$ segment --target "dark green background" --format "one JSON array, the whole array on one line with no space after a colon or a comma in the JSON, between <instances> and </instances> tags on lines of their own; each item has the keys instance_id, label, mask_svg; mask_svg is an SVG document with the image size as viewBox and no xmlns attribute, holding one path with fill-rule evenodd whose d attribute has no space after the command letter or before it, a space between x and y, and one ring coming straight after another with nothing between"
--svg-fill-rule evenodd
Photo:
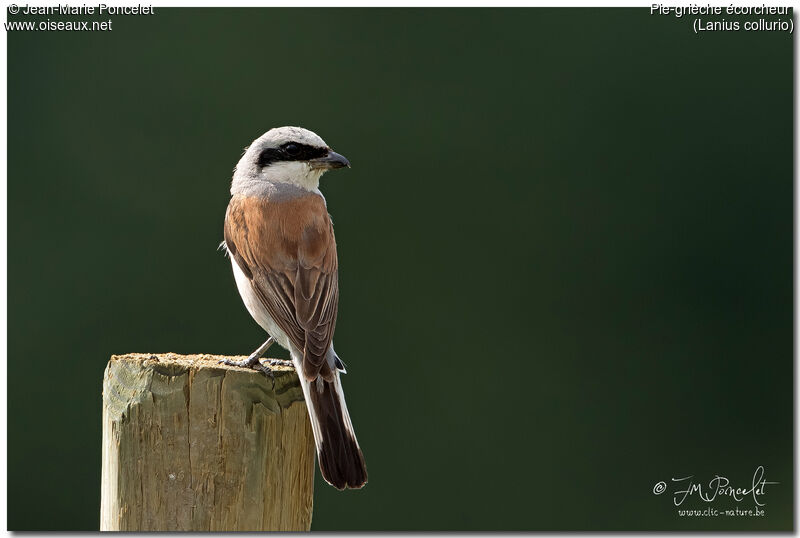
<instances>
[{"instance_id":1,"label":"dark green background","mask_svg":"<svg viewBox=\"0 0 800 538\"><path fill-rule=\"evenodd\" d=\"M658 17L643 9L304 9L160 9L151 17L114 17L112 33L8 33L9 379L9 524L11 529L97 529L99 515L101 378L109 354L123 352L250 353L264 338L241 304L227 260L218 252L231 172L245 145L274 125L300 125L312 129L353 162L353 169L328 174L322 181L339 242L341 298L335 345L350 369L343 384L368 465L371 483L362 491L339 493L317 478L313 529L667 529L792 529L793 323L792 37L786 33L691 33L692 18ZM679 518L669 495L653 496L654 483L693 474L705 482L718 473L745 487L760 464L771 482L762 519ZM693 497L683 507L706 507Z\"/></svg>"}]
</instances>

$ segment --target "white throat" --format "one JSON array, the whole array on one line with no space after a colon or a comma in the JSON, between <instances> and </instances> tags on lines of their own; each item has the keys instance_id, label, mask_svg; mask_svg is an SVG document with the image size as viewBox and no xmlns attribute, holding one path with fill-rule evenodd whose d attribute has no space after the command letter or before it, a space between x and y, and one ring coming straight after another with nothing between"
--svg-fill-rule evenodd
<instances>
[{"instance_id":1,"label":"white throat","mask_svg":"<svg viewBox=\"0 0 800 538\"><path fill-rule=\"evenodd\" d=\"M320 193L319 188L319 182L324 170L311 168L306 161L286 161L274 163L260 170L251 168L242 170L237 167L233 177L231 188L231 195L240 195L251 196L261 194L269 185L286 184L295 186L310 192Z\"/></svg>"}]
</instances>

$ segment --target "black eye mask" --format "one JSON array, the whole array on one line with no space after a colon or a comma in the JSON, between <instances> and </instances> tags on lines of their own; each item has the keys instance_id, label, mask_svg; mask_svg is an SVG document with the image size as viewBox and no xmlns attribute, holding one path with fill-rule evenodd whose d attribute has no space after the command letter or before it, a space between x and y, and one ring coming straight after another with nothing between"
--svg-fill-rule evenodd
<instances>
[{"instance_id":1,"label":"black eye mask","mask_svg":"<svg viewBox=\"0 0 800 538\"><path fill-rule=\"evenodd\" d=\"M322 147L317 147L294 142L288 142L277 148L268 148L262 151L259 156L258 165L262 168L276 162L293 161L306 161L317 158L324 157L328 152L328 148Z\"/></svg>"}]
</instances>

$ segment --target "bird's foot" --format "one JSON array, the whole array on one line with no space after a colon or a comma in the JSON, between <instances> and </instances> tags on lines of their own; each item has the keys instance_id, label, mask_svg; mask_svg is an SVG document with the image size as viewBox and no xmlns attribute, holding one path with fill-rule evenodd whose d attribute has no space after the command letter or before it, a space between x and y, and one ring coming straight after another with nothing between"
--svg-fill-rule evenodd
<instances>
[{"instance_id":1,"label":"bird's foot","mask_svg":"<svg viewBox=\"0 0 800 538\"><path fill-rule=\"evenodd\" d=\"M219 360L218 363L233 366L245 368L252 368L258 363L260 363L259 359L260 357L254 354L247 358L239 361L233 360L228 358Z\"/></svg>"},{"instance_id":2,"label":"bird's foot","mask_svg":"<svg viewBox=\"0 0 800 538\"><path fill-rule=\"evenodd\" d=\"M280 366L293 367L294 363L290 360L270 359L268 361L271 366Z\"/></svg>"},{"instance_id":3,"label":"bird's foot","mask_svg":"<svg viewBox=\"0 0 800 538\"><path fill-rule=\"evenodd\" d=\"M260 356L253 354L246 359L238 361L230 359L221 359L218 363L243 368L247 368L263 372L268 377L274 381L274 375L270 366L261 362L260 360Z\"/></svg>"}]
</instances>

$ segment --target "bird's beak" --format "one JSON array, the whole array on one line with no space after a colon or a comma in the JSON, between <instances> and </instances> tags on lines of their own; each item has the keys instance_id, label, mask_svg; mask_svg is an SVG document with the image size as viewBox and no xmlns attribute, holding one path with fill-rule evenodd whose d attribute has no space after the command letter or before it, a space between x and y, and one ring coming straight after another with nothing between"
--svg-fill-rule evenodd
<instances>
[{"instance_id":1,"label":"bird's beak","mask_svg":"<svg viewBox=\"0 0 800 538\"><path fill-rule=\"evenodd\" d=\"M327 170L346 167L350 168L350 163L347 158L329 149L329 152L323 157L312 159L309 162L312 168Z\"/></svg>"}]
</instances>

